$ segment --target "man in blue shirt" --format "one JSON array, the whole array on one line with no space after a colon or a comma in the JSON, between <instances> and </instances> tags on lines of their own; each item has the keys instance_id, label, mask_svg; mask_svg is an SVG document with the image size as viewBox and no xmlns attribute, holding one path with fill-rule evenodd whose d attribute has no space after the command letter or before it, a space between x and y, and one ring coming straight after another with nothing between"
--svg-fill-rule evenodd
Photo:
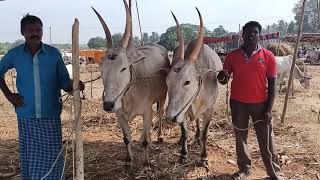
<instances>
[{"instance_id":1,"label":"man in blue shirt","mask_svg":"<svg viewBox=\"0 0 320 180\"><path fill-rule=\"evenodd\" d=\"M43 27L42 21L38 17L27 14L21 21L21 34L25 37L26 43L12 49L4 56L0 62L0 87L6 97L14 106L17 114L19 135L19 145L21 169L21 177L23 180L44 179L59 179L63 178L63 159L61 154L62 144L61 121L60 117L62 110L62 105L59 100L61 88L68 93L73 90L71 81L68 72L58 49L42 43ZM14 67L17 73L16 80L18 93L12 93L7 86L4 78L5 72ZM84 89L84 85L81 81L79 85L81 91Z\"/></svg>"}]
</instances>

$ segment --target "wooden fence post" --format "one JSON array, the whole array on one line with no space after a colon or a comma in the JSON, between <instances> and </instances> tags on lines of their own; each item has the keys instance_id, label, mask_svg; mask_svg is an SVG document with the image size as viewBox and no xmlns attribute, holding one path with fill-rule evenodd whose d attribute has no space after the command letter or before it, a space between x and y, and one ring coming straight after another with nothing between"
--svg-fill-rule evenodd
<instances>
[{"instance_id":1,"label":"wooden fence post","mask_svg":"<svg viewBox=\"0 0 320 180\"><path fill-rule=\"evenodd\" d=\"M292 84L293 76L293 71L295 66L298 49L299 44L300 42L302 30L302 27L304 18L306 2L308 0L303 0L300 20L299 23L298 35L297 36L295 47L293 59L291 66L289 79L285 99L283 110L281 118L281 123L284 124L284 120L286 113L287 106L289 94Z\"/></svg>"},{"instance_id":2,"label":"wooden fence post","mask_svg":"<svg viewBox=\"0 0 320 180\"><path fill-rule=\"evenodd\" d=\"M81 114L81 104L79 86L80 75L79 74L79 23L78 19L75 19L75 21L72 27L72 57L73 79L73 90L74 88L73 94L74 114L74 118L76 125L75 129L76 153L76 180L84 180L84 175L83 154L83 148L81 120L80 116Z\"/></svg>"}]
</instances>

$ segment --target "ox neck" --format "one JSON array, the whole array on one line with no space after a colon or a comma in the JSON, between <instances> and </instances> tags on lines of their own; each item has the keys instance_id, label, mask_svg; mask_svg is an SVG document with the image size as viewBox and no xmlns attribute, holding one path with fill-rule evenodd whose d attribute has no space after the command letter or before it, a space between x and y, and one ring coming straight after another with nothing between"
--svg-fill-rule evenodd
<instances>
[{"instance_id":1,"label":"ox neck","mask_svg":"<svg viewBox=\"0 0 320 180\"><path fill-rule=\"evenodd\" d=\"M298 69L296 65L294 66L293 75L295 79L300 79L298 80L303 79L305 78L305 75L299 70L301 69Z\"/></svg>"}]
</instances>

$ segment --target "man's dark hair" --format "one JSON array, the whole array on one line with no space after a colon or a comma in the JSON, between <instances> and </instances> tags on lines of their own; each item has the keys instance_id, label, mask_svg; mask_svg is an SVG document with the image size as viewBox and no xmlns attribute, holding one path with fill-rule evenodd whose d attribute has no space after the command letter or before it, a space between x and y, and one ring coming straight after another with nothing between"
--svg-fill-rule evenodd
<instances>
[{"instance_id":1,"label":"man's dark hair","mask_svg":"<svg viewBox=\"0 0 320 180\"><path fill-rule=\"evenodd\" d=\"M261 32L262 28L260 24L258 22L254 21L251 21L249 22L244 25L242 31L243 29L243 33L247 31L247 29L248 31L250 27L251 28L258 27L259 31L259 35Z\"/></svg>"},{"instance_id":2,"label":"man's dark hair","mask_svg":"<svg viewBox=\"0 0 320 180\"><path fill-rule=\"evenodd\" d=\"M36 17L38 16L30 15L28 12L28 14L24 16L21 20L20 25L21 23L20 27L20 31L23 36L23 33L26 25L29 24L35 24L39 23L42 27L43 25L43 24L40 18Z\"/></svg>"}]
</instances>

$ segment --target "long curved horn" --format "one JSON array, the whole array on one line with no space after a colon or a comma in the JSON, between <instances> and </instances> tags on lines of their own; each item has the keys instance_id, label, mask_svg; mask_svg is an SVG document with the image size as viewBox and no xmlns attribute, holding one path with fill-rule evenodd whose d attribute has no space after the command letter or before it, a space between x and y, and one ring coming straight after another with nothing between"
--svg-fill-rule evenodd
<instances>
[{"instance_id":1,"label":"long curved horn","mask_svg":"<svg viewBox=\"0 0 320 180\"><path fill-rule=\"evenodd\" d=\"M132 2L133 1L129 0L129 9L131 20L132 23ZM132 28L131 26L130 32L131 38L133 35ZM131 25L132 27L132 24Z\"/></svg>"},{"instance_id":2,"label":"long curved horn","mask_svg":"<svg viewBox=\"0 0 320 180\"><path fill-rule=\"evenodd\" d=\"M130 37L131 27L132 22L131 21L131 17L129 8L127 2L126 4L126 0L123 0L125 6L126 14L126 21L125 30L121 43L122 47L126 48L128 45Z\"/></svg>"},{"instance_id":3,"label":"long curved horn","mask_svg":"<svg viewBox=\"0 0 320 180\"><path fill-rule=\"evenodd\" d=\"M91 7L97 16L103 27L107 41L107 47L108 49L113 48L112 37L109 29L105 22L98 12L92 7Z\"/></svg>"},{"instance_id":4,"label":"long curved horn","mask_svg":"<svg viewBox=\"0 0 320 180\"><path fill-rule=\"evenodd\" d=\"M194 62L197 58L201 50L201 49L203 42L203 36L204 30L202 17L200 12L197 7L196 9L197 11L199 16L200 22L200 26L198 32L198 37L197 39L193 50L189 57L189 60L192 62Z\"/></svg>"},{"instance_id":5,"label":"long curved horn","mask_svg":"<svg viewBox=\"0 0 320 180\"><path fill-rule=\"evenodd\" d=\"M184 39L182 35L181 29L178 21L176 17L172 11L171 12L172 14L176 24L176 31L179 44L178 53L178 57L180 60L184 60Z\"/></svg>"}]
</instances>

